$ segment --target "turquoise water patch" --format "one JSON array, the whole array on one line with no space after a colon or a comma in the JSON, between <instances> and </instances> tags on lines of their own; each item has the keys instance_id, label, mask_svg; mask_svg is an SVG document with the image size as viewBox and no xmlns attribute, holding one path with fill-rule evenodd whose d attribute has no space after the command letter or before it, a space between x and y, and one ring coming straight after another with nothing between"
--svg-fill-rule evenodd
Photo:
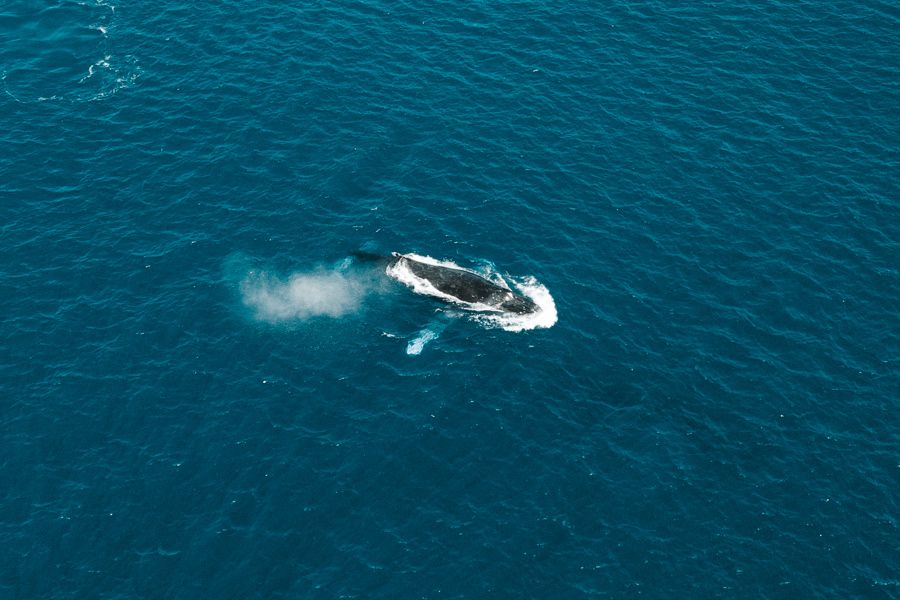
<instances>
[{"instance_id":1,"label":"turquoise water patch","mask_svg":"<svg viewBox=\"0 0 900 600\"><path fill-rule=\"evenodd\" d=\"M896 596L900 332L897 166L900 105L897 9L884 3L547 3L278 3L263 1L180 3L11 2L0 7L0 303L0 495L0 598L746 597L887 598ZM415 293L374 265L347 261L357 249L386 256L395 251L434 257L501 279L522 293L545 290L554 310L543 327L518 327Z\"/></svg>"}]
</instances>

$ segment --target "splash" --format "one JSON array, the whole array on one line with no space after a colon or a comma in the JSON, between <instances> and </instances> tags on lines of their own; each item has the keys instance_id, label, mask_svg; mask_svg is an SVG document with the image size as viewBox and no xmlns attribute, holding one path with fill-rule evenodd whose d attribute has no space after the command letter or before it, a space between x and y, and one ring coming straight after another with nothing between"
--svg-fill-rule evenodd
<instances>
[{"instance_id":1,"label":"splash","mask_svg":"<svg viewBox=\"0 0 900 600\"><path fill-rule=\"evenodd\" d=\"M324 268L312 272L296 273L285 279L264 271L250 270L239 285L243 303L252 310L256 319L270 323L281 323L321 317L338 318L358 311L370 289L365 280L353 274Z\"/></svg>"},{"instance_id":2,"label":"splash","mask_svg":"<svg viewBox=\"0 0 900 600\"><path fill-rule=\"evenodd\" d=\"M550 328L557 322L558 317L555 302L548 289L533 277L528 276L518 279L511 278L514 290L528 298L539 307L538 311L528 314L502 313L492 313L474 314L470 318L487 328L500 328L507 331L516 332L535 329Z\"/></svg>"}]
</instances>

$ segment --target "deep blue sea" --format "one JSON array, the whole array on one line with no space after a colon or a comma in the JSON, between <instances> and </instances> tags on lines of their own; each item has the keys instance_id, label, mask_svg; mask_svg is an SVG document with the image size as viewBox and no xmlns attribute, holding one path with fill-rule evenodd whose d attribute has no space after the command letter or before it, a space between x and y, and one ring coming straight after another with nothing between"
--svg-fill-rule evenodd
<instances>
[{"instance_id":1,"label":"deep blue sea","mask_svg":"<svg viewBox=\"0 0 900 600\"><path fill-rule=\"evenodd\" d=\"M900 583L900 3L886 0L724 0L720 2L407 1L3 0L0 17L0 599L590 598L899 598ZM416 253L542 293L542 321L516 327L415 292L389 276L379 262L353 258L357 251Z\"/></svg>"}]
</instances>

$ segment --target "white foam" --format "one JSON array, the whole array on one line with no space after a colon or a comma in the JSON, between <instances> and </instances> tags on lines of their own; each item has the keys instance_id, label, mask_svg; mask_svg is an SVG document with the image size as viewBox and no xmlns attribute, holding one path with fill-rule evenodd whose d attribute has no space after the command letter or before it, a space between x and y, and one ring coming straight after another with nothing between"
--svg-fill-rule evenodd
<instances>
[{"instance_id":1,"label":"white foam","mask_svg":"<svg viewBox=\"0 0 900 600\"><path fill-rule=\"evenodd\" d=\"M425 263L440 266L462 269L463 268L451 261L441 260L425 255L420 255L413 253L407 253L402 256L407 256L414 260Z\"/></svg>"},{"instance_id":2,"label":"white foam","mask_svg":"<svg viewBox=\"0 0 900 600\"><path fill-rule=\"evenodd\" d=\"M285 280L266 272L249 271L239 285L244 304L254 311L254 316L259 320L271 323L277 323L321 317L339 318L358 310L369 289L363 280L346 273L322 269L307 273L295 273Z\"/></svg>"},{"instance_id":3,"label":"white foam","mask_svg":"<svg viewBox=\"0 0 900 600\"><path fill-rule=\"evenodd\" d=\"M557 322L558 317L554 299L547 288L533 277L527 276L518 281L513 281L513 286L517 292L531 300L538 306L538 310L532 313L525 314L507 313L484 313L472 315L470 318L488 328L499 328L513 332L552 327Z\"/></svg>"}]
</instances>

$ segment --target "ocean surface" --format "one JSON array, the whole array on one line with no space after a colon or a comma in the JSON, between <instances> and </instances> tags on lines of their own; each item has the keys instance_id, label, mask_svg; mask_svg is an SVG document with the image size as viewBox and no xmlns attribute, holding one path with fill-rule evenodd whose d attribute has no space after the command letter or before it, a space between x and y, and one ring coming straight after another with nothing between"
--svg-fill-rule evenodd
<instances>
[{"instance_id":1,"label":"ocean surface","mask_svg":"<svg viewBox=\"0 0 900 600\"><path fill-rule=\"evenodd\" d=\"M0 599L555 598L899 598L900 582L900 3L880 0L694 2L271 1L4 0L0 13ZM410 252L476 271L540 300L540 318L513 324L417 293L356 253Z\"/></svg>"}]
</instances>

